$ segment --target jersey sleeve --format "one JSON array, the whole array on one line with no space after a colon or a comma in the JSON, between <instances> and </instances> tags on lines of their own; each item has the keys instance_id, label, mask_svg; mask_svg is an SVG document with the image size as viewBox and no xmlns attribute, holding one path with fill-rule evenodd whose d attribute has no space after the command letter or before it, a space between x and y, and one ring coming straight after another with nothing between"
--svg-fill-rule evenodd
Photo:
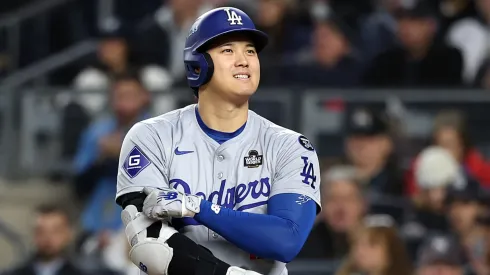
<instances>
[{"instance_id":1,"label":"jersey sleeve","mask_svg":"<svg viewBox=\"0 0 490 275\"><path fill-rule=\"evenodd\" d=\"M314 148L308 139L300 134L290 136L281 142L277 155L276 167L271 189L271 197L278 194L291 193L302 195L298 198L297 204L305 203L311 199L315 201L319 209L321 209L320 192L320 169L318 157Z\"/></svg>"},{"instance_id":2,"label":"jersey sleeve","mask_svg":"<svg viewBox=\"0 0 490 275\"><path fill-rule=\"evenodd\" d=\"M119 166L117 178L117 190L116 199L122 195L133 192L141 192L144 187L168 187L168 180L167 163L161 138L151 124L147 124L143 122L139 122L132 127L127 134L124 139L121 150L119 160Z\"/></svg>"}]
</instances>

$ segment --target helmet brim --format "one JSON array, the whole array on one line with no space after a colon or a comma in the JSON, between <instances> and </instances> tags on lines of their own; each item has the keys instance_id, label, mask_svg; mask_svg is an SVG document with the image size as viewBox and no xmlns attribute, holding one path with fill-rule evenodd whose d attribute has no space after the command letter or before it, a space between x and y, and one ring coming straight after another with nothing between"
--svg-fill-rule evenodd
<instances>
[{"instance_id":1,"label":"helmet brim","mask_svg":"<svg viewBox=\"0 0 490 275\"><path fill-rule=\"evenodd\" d=\"M253 29L232 29L234 30L229 30L218 34L201 43L201 45L196 46L196 52L202 52L208 49L209 45L218 38L222 37L229 34L242 33L248 36L252 41L254 45L257 52L259 53L265 48L267 44L269 39L267 34L261 31Z\"/></svg>"}]
</instances>

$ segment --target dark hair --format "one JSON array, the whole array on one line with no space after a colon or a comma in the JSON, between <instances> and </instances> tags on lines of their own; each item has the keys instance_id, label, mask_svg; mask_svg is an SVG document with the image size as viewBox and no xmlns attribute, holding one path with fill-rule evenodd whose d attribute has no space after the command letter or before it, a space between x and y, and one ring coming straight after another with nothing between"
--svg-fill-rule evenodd
<instances>
[{"instance_id":1,"label":"dark hair","mask_svg":"<svg viewBox=\"0 0 490 275\"><path fill-rule=\"evenodd\" d=\"M395 274L404 275L408 275L412 274L412 264L409 258L406 247L397 230L395 227L379 226L373 226L363 225L356 231L356 235L354 238L354 244L362 234L366 234L370 241L380 243L384 245L388 259L388 265L382 274L390 275ZM335 275L347 275L360 272L359 268L357 267L353 257L352 248L350 254Z\"/></svg>"},{"instance_id":2,"label":"dark hair","mask_svg":"<svg viewBox=\"0 0 490 275\"><path fill-rule=\"evenodd\" d=\"M120 82L125 81L132 81L136 82L141 85L142 85L142 83L139 72L138 71L134 69L130 69L120 73L112 75L111 79L113 84L114 85Z\"/></svg>"},{"instance_id":3,"label":"dark hair","mask_svg":"<svg viewBox=\"0 0 490 275\"><path fill-rule=\"evenodd\" d=\"M36 209L36 213L40 215L42 215L57 214L62 216L66 219L67 223L71 225L72 221L71 216L68 210L64 207L60 205L54 204L41 204L43 205L39 205Z\"/></svg>"}]
</instances>

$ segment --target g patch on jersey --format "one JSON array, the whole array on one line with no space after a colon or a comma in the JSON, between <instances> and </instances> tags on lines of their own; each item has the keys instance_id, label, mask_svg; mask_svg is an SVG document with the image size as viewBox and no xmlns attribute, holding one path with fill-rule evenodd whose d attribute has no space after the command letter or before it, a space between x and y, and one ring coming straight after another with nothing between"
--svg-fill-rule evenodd
<instances>
[{"instance_id":1,"label":"g patch on jersey","mask_svg":"<svg viewBox=\"0 0 490 275\"><path fill-rule=\"evenodd\" d=\"M128 156L123 164L123 168L130 178L134 178L135 177L143 170L151 164L151 162L141 150L136 146L130 151L130 152Z\"/></svg>"},{"instance_id":2,"label":"g patch on jersey","mask_svg":"<svg viewBox=\"0 0 490 275\"><path fill-rule=\"evenodd\" d=\"M255 168L260 166L263 162L263 155L259 155L257 151L255 150L250 150L248 154L249 154L248 156L244 157L244 166L250 168Z\"/></svg>"},{"instance_id":3,"label":"g patch on jersey","mask_svg":"<svg viewBox=\"0 0 490 275\"><path fill-rule=\"evenodd\" d=\"M314 151L314 148L310 141L304 136L300 136L298 139L299 143L306 149L310 151Z\"/></svg>"}]
</instances>

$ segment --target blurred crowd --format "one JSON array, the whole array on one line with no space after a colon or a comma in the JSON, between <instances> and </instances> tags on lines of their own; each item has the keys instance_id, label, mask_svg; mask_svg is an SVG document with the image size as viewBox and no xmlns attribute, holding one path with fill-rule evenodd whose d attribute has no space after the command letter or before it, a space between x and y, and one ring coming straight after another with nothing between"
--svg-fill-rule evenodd
<instances>
[{"instance_id":1,"label":"blurred crowd","mask_svg":"<svg viewBox=\"0 0 490 275\"><path fill-rule=\"evenodd\" d=\"M128 1L113 1L111 12L103 18L97 17L98 2L94 0L72 1L49 15L49 20L26 22L21 28L19 68L23 68L86 38L99 38L101 43L96 54L78 61L51 74L49 85L72 85L81 89L106 88L112 75L135 69L141 76L146 87L151 90L160 90L175 86L185 86L185 78L182 60L182 48L189 28L196 16L218 5L232 5L241 8L252 16L258 28L267 32L271 38L270 44L261 55L263 85L285 86L304 85L319 87L384 87L388 88L427 87L451 88L462 87L490 88L488 25L490 21L490 2L486 0L258 0L251 1L237 0L149 0L139 3ZM25 4L36 0L3 1L1 9L6 11L16 5ZM2 68L8 69L8 53L2 53ZM33 43L39 46L32 49Z\"/></svg>"},{"instance_id":2,"label":"blurred crowd","mask_svg":"<svg viewBox=\"0 0 490 275\"><path fill-rule=\"evenodd\" d=\"M35 252L26 263L9 271L8 275L119 274L134 274L136 268L127 260L127 244L120 219L120 209L114 202L119 152L124 135L134 123L150 116L152 92L186 86L182 49L190 26L199 14L217 5L234 5L252 15L258 28L270 34L270 44L261 55L262 86L285 87L302 86L324 88L385 88L393 90L408 88L441 89L461 88L490 89L490 0L212 0L174 0L114 1L113 15L97 22L93 16L97 1L73 1L50 22L57 37L44 49L32 50L32 36L28 29L23 40L21 68L62 49L69 44L88 37L96 37L99 42L96 54L52 74L48 84L73 87L79 90L107 90L103 99L88 96L65 106L64 151L73 163L74 172L71 176L75 200L82 204L82 214L74 220L63 206L49 205L40 207L34 230ZM335 274L391 275L395 274L446 275L472 274L490 275L490 165L473 142L465 114L457 110L442 110L434 120L431 134L422 150L412 151L408 166L400 159L397 148L403 141L397 134L396 123L386 114L367 107L359 107L349 113L345 122L343 158L322 157L322 211L312 232L298 258L339 262ZM24 0L15 2L1 1L0 8L5 11L36 0ZM91 111L106 103L109 111L100 116Z\"/></svg>"}]
</instances>

